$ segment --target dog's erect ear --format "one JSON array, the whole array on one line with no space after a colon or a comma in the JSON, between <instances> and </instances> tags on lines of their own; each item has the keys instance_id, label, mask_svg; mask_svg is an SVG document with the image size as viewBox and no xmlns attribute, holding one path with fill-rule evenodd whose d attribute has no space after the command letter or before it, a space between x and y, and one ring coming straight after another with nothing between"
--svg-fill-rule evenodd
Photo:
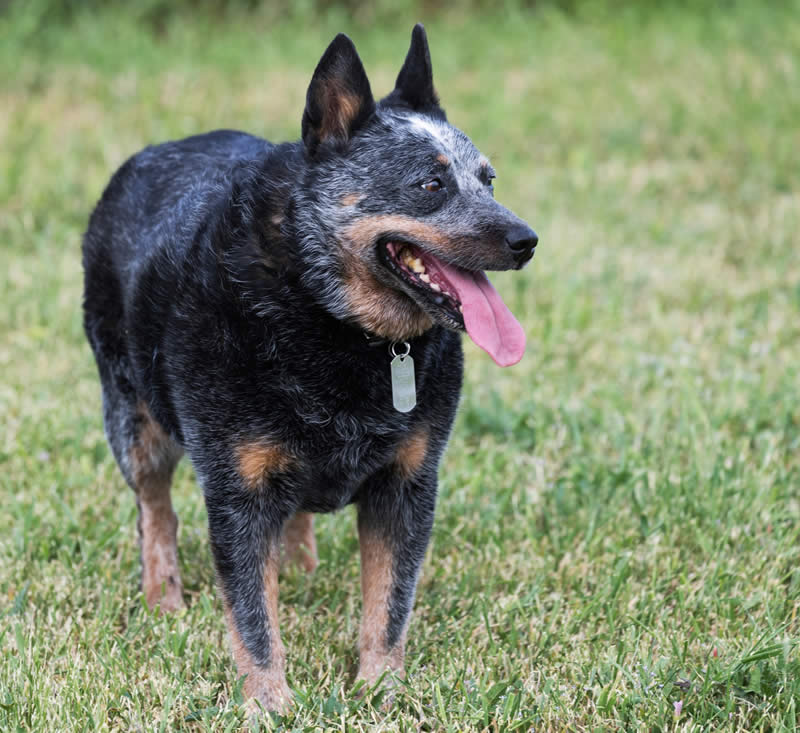
<instances>
[{"instance_id":1,"label":"dog's erect ear","mask_svg":"<svg viewBox=\"0 0 800 733\"><path fill-rule=\"evenodd\" d=\"M422 24L417 24L412 31L411 44L403 66L397 78L395 89L389 97L390 101L402 101L415 111L438 106L438 98L434 88L432 74L432 66L426 33Z\"/></svg>"},{"instance_id":2,"label":"dog's erect ear","mask_svg":"<svg viewBox=\"0 0 800 733\"><path fill-rule=\"evenodd\" d=\"M321 143L345 144L374 111L375 105L366 73L353 43L345 34L338 34L328 47L317 66L307 92L306 105L302 120L302 140L312 156Z\"/></svg>"}]
</instances>

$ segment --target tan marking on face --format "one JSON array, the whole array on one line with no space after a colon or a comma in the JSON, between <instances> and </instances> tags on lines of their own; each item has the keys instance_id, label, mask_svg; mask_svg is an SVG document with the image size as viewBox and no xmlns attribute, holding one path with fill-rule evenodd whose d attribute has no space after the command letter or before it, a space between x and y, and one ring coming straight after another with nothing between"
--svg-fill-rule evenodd
<instances>
[{"instance_id":1,"label":"tan marking on face","mask_svg":"<svg viewBox=\"0 0 800 733\"><path fill-rule=\"evenodd\" d=\"M222 596L226 622L230 635L233 654L239 676L246 675L244 690L246 697L258 700L269 711L286 711L293 696L287 684L285 674L285 650L279 633L277 607L278 591L278 570L277 553L274 549L270 554L270 559L265 563L263 575L265 607L269 625L270 653L270 663L266 668L257 664L248 650L239 633L228 601Z\"/></svg>"},{"instance_id":2,"label":"tan marking on face","mask_svg":"<svg viewBox=\"0 0 800 733\"><path fill-rule=\"evenodd\" d=\"M427 426L421 426L405 438L398 447L395 457L395 463L401 475L406 478L410 477L418 471L424 462L427 453L429 434L429 430Z\"/></svg>"},{"instance_id":3,"label":"tan marking on face","mask_svg":"<svg viewBox=\"0 0 800 733\"><path fill-rule=\"evenodd\" d=\"M363 328L380 337L395 341L409 340L425 333L433 324L426 312L406 295L391 289L378 282L360 260L352 258L353 265L348 268L343 284L347 295L349 308Z\"/></svg>"},{"instance_id":4,"label":"tan marking on face","mask_svg":"<svg viewBox=\"0 0 800 733\"><path fill-rule=\"evenodd\" d=\"M343 196L340 200L341 205L345 207L353 206L355 205L365 198L364 194L355 193L351 193Z\"/></svg>"},{"instance_id":5,"label":"tan marking on face","mask_svg":"<svg viewBox=\"0 0 800 733\"><path fill-rule=\"evenodd\" d=\"M297 512L286 524L283 533L283 539L286 558L303 569L307 572L313 572L318 565L317 549L313 526L314 519L313 514L305 512Z\"/></svg>"},{"instance_id":6,"label":"tan marking on face","mask_svg":"<svg viewBox=\"0 0 800 733\"><path fill-rule=\"evenodd\" d=\"M448 157L443 153L441 153L437 155L436 160L440 163L445 166L449 166L450 165L450 161Z\"/></svg>"},{"instance_id":7,"label":"tan marking on face","mask_svg":"<svg viewBox=\"0 0 800 733\"><path fill-rule=\"evenodd\" d=\"M407 340L420 336L433 326L433 322L426 312L408 296L379 282L372 273L364 261L364 256L375 243L378 237L386 232L394 231L411 239L432 244L441 250L456 246L455 242L439 229L413 218L401 215L380 215L358 219L343 230L341 249L345 272L344 284L350 310L363 328L381 337L392 340Z\"/></svg>"},{"instance_id":8,"label":"tan marking on face","mask_svg":"<svg viewBox=\"0 0 800 733\"><path fill-rule=\"evenodd\" d=\"M344 240L356 250L360 252L373 246L379 236L387 232L396 232L402 235L406 234L409 239L432 244L443 250L453 247L457 243L442 230L411 217L400 215L377 215L358 219L343 230Z\"/></svg>"},{"instance_id":9,"label":"tan marking on face","mask_svg":"<svg viewBox=\"0 0 800 733\"><path fill-rule=\"evenodd\" d=\"M238 471L246 487L252 490L259 488L272 475L287 471L294 462L294 458L284 447L279 444L263 440L256 440L238 445L235 449L236 458L238 463Z\"/></svg>"},{"instance_id":10,"label":"tan marking on face","mask_svg":"<svg viewBox=\"0 0 800 733\"><path fill-rule=\"evenodd\" d=\"M142 402L137 407L139 420L138 431L129 451L129 461L131 477L137 497L138 517L137 525L139 534L142 569L142 587L148 606L151 610L158 604L162 612L170 612L183 607L183 588L178 565L177 548L177 536L178 520L173 510L170 494L172 473L181 453L180 449L169 437L152 416L146 404Z\"/></svg>"},{"instance_id":11,"label":"tan marking on face","mask_svg":"<svg viewBox=\"0 0 800 733\"><path fill-rule=\"evenodd\" d=\"M404 673L404 653L406 633L404 630L399 640L391 649L387 647L386 638L388 623L388 612L392 583L392 571L393 559L391 550L385 541L367 528L359 527L363 613L359 643L360 659L358 677L373 685L385 669L391 670L402 677Z\"/></svg>"}]
</instances>

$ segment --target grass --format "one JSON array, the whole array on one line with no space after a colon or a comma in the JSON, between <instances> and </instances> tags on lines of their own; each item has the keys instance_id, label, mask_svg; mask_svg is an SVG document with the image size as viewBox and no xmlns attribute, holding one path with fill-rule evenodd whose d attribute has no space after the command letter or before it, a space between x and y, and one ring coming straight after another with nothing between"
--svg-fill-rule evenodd
<instances>
[{"instance_id":1,"label":"grass","mask_svg":"<svg viewBox=\"0 0 800 733\"><path fill-rule=\"evenodd\" d=\"M541 236L540 252L526 272L494 278L528 331L529 351L520 366L501 371L469 344L462 407L441 474L440 509L408 638L409 679L389 713L380 712L380 691L356 700L352 693L359 609L357 545L352 510L319 520L321 566L312 579L292 571L281 580L281 618L296 706L287 718L269 723L287 730L794 730L800 721L800 269L797 233L800 227L800 4L740 4L712 13L676 9L567 17L549 10L505 15L441 15L428 23L438 85L452 120L467 131L498 168L497 197L530 220ZM0 410L0 730L236 730L245 720L213 581L202 500L189 465L180 468L173 493L181 521L179 552L190 606L184 614L163 619L147 613L138 589L135 507L103 440L97 374L80 326L80 238L89 212L113 169L143 145L224 125L279 138L297 137L306 83L327 41L342 27L353 33L377 91L388 90L403 58L412 22L351 26L340 16L268 26L265 16L175 17L155 35L117 8L33 33L22 11L0 15Z\"/></svg>"}]
</instances>

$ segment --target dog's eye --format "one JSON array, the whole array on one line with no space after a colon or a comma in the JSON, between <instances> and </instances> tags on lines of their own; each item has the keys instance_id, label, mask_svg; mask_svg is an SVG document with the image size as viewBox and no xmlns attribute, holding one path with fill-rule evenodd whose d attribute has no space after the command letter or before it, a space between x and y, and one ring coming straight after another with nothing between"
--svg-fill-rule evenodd
<instances>
[{"instance_id":1,"label":"dog's eye","mask_svg":"<svg viewBox=\"0 0 800 733\"><path fill-rule=\"evenodd\" d=\"M429 192L436 192L440 191L443 187L441 181L438 179L433 179L422 184L421 183L421 188Z\"/></svg>"}]
</instances>

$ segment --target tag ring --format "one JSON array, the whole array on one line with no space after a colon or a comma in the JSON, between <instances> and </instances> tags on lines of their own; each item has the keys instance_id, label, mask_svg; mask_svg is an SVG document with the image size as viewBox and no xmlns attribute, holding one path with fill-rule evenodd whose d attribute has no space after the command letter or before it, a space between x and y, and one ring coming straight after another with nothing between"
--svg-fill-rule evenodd
<instances>
[{"instance_id":1,"label":"tag ring","mask_svg":"<svg viewBox=\"0 0 800 733\"><path fill-rule=\"evenodd\" d=\"M390 346L390 353L393 358L399 356L403 358L409 355L411 346L409 342L402 342L405 347L405 352L400 354L397 353L396 348L399 342L393 342Z\"/></svg>"}]
</instances>

